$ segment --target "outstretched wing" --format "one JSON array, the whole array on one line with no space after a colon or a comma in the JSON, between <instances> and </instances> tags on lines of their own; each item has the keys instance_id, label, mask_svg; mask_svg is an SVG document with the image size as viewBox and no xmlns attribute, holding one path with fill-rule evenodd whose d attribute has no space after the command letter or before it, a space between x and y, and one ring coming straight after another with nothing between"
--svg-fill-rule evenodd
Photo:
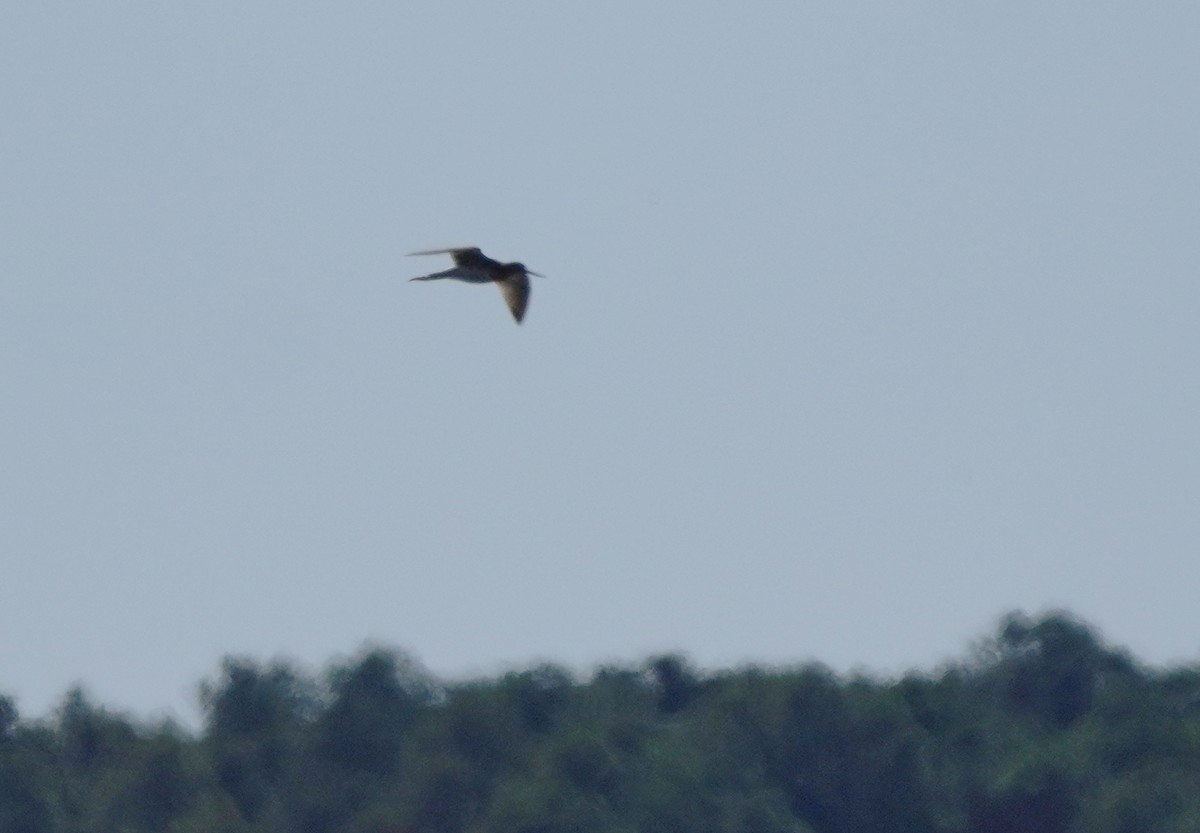
<instances>
[{"instance_id":1,"label":"outstretched wing","mask_svg":"<svg viewBox=\"0 0 1200 833\"><path fill-rule=\"evenodd\" d=\"M490 258L486 257L478 247L461 247L418 251L409 254L413 256L443 254L450 254L457 266L482 267L492 262Z\"/></svg>"},{"instance_id":2,"label":"outstretched wing","mask_svg":"<svg viewBox=\"0 0 1200 833\"><path fill-rule=\"evenodd\" d=\"M530 282L525 274L513 274L497 282L504 298L517 323L521 323L527 307L530 293Z\"/></svg>"}]
</instances>

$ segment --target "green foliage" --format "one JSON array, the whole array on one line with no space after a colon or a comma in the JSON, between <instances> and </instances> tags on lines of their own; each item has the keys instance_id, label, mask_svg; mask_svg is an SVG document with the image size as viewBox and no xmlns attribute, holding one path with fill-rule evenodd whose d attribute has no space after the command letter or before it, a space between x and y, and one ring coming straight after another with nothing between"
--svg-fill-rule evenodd
<instances>
[{"instance_id":1,"label":"green foliage","mask_svg":"<svg viewBox=\"0 0 1200 833\"><path fill-rule=\"evenodd\" d=\"M312 730L313 719L319 710L314 685L288 666L279 664L263 669L252 663L239 660L225 660L220 685L202 685L201 698L208 715L208 727L202 742L210 763L211 773L219 789L232 803L241 818L251 823L276 817L283 813L282 802L285 789L297 766Z\"/></svg>"},{"instance_id":2,"label":"green foliage","mask_svg":"<svg viewBox=\"0 0 1200 833\"><path fill-rule=\"evenodd\" d=\"M93 704L82 690L70 691L51 720L23 721L11 699L0 697L0 833L208 833L269 833L302 830L308 833L628 833L650 830L674 833L1190 833L1200 829L1200 668L1152 671L1102 644L1091 629L1064 613L1037 619L1013 615L965 662L892 681L841 677L819 666L774 670L751 668L706 675L675 654L656 657L637 667L603 667L583 681L552 665L454 685L440 685L403 654L372 648L314 679L285 664L226 660L217 679L201 687L206 719L198 737L169 724L145 726Z\"/></svg>"}]
</instances>

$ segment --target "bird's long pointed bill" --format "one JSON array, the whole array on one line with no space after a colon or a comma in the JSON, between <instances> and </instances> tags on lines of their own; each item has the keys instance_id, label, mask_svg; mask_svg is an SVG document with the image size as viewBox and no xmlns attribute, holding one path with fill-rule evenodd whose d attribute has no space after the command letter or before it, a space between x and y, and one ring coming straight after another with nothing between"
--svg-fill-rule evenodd
<instances>
[{"instance_id":1,"label":"bird's long pointed bill","mask_svg":"<svg viewBox=\"0 0 1200 833\"><path fill-rule=\"evenodd\" d=\"M546 277L543 274L534 272L530 270L526 270L526 274L541 277Z\"/></svg>"}]
</instances>

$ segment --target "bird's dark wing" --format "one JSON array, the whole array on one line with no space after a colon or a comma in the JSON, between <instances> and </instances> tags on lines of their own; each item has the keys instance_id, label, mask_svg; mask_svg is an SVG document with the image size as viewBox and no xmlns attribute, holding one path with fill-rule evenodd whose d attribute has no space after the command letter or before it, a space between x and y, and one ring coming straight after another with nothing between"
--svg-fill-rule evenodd
<instances>
[{"instance_id":1,"label":"bird's dark wing","mask_svg":"<svg viewBox=\"0 0 1200 833\"><path fill-rule=\"evenodd\" d=\"M461 247L418 251L409 254L414 256L421 255L450 254L457 266L480 267L493 262L490 258L486 257L478 247Z\"/></svg>"},{"instance_id":2,"label":"bird's dark wing","mask_svg":"<svg viewBox=\"0 0 1200 833\"><path fill-rule=\"evenodd\" d=\"M513 274L497 282L505 300L517 323L521 323L527 307L530 293L530 282L524 274Z\"/></svg>"}]
</instances>

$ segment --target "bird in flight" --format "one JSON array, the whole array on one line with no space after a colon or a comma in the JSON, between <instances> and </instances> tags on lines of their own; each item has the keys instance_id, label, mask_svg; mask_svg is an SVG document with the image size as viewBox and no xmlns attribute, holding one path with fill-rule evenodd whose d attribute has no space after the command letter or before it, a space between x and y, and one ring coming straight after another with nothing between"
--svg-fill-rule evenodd
<instances>
[{"instance_id":1,"label":"bird in flight","mask_svg":"<svg viewBox=\"0 0 1200 833\"><path fill-rule=\"evenodd\" d=\"M410 279L414 281L433 280L447 278L460 280L472 283L497 283L505 300L517 323L522 322L528 303L531 288L527 275L544 276L529 270L520 262L502 263L485 256L478 247L465 247L420 251L409 254L416 255L450 254L455 264L454 268Z\"/></svg>"}]
</instances>

